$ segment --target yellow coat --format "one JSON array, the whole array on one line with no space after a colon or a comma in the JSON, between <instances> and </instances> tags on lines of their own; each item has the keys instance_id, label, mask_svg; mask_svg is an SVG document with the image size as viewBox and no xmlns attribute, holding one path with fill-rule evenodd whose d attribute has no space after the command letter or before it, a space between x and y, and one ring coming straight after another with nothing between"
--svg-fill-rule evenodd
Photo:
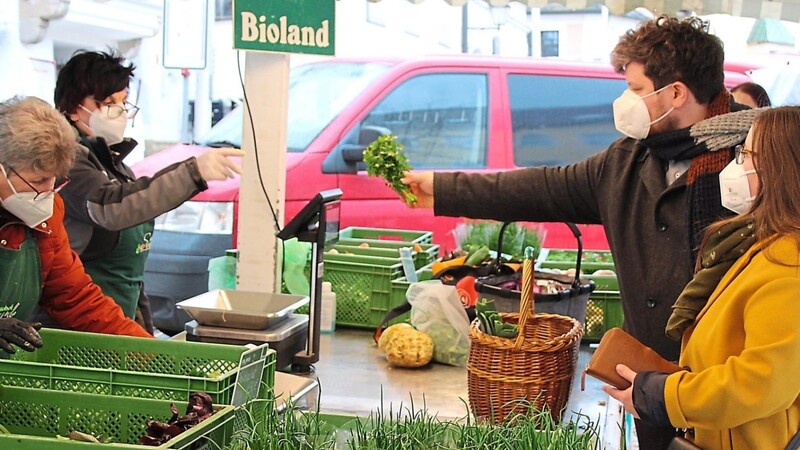
<instances>
[{"instance_id":1,"label":"yellow coat","mask_svg":"<svg viewBox=\"0 0 800 450\"><path fill-rule=\"evenodd\" d=\"M792 238L780 238L769 243L757 244L738 260L725 275L696 320L695 325L686 330L680 365L691 369L668 376L665 385L665 402L670 421L678 428L695 428L695 443L705 450L724 449L783 450L800 427L800 250ZM784 265L766 259L765 253Z\"/></svg>"}]
</instances>

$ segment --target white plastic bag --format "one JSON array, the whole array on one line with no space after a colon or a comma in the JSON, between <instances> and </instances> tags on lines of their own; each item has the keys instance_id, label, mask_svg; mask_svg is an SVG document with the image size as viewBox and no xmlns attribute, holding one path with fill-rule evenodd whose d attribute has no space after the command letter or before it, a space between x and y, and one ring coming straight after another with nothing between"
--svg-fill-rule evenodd
<instances>
[{"instance_id":1,"label":"white plastic bag","mask_svg":"<svg viewBox=\"0 0 800 450\"><path fill-rule=\"evenodd\" d=\"M417 283L412 283L407 290L406 297L411 305L410 320L413 326L429 335L434 342L433 360L445 364L465 367L470 347L469 334L469 320L462 304L458 297L454 286L444 285L438 280L433 280Z\"/></svg>"}]
</instances>

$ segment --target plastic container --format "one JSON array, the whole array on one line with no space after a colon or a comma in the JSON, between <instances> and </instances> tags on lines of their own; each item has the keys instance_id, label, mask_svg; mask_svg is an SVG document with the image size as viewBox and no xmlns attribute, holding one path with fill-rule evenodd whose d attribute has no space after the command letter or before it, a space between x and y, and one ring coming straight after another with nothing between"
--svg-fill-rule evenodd
<instances>
[{"instance_id":1,"label":"plastic container","mask_svg":"<svg viewBox=\"0 0 800 450\"><path fill-rule=\"evenodd\" d=\"M251 349L241 346L151 339L70 331L45 328L39 331L45 346L32 352L19 351L7 359L0 359L0 385L32 388L54 391L65 391L179 401L187 401L191 392L203 391L209 394L215 404L231 404L238 379L240 365L243 355L248 361L265 360L259 397L266 398L274 384L276 355L266 344Z\"/></svg>"},{"instance_id":2,"label":"plastic container","mask_svg":"<svg viewBox=\"0 0 800 450\"><path fill-rule=\"evenodd\" d=\"M583 337L583 341L590 342L598 342L602 337L606 331L614 327L621 327L623 323L623 314L620 295L619 291L594 291L590 297L586 309L586 314L585 331Z\"/></svg>"},{"instance_id":3,"label":"plastic container","mask_svg":"<svg viewBox=\"0 0 800 450\"><path fill-rule=\"evenodd\" d=\"M336 293L332 291L332 286L330 282L325 281L322 283L321 302L320 332L329 333L335 331L336 321Z\"/></svg>"},{"instance_id":4,"label":"plastic container","mask_svg":"<svg viewBox=\"0 0 800 450\"><path fill-rule=\"evenodd\" d=\"M360 242L356 240L341 240L331 248L341 255L377 256L382 257L397 258L401 257L399 249L412 247L412 256L414 263L415 269L421 268L433 262L438 258L439 246L432 244L415 244L402 242L384 241ZM326 255L330 253L330 249L327 249Z\"/></svg>"},{"instance_id":5,"label":"plastic container","mask_svg":"<svg viewBox=\"0 0 800 450\"><path fill-rule=\"evenodd\" d=\"M234 406L215 405L215 413L197 425L185 431L161 446L156 447L139 445L139 437L145 434L147 420L153 419L165 422L171 418L170 404L175 403L181 416L186 412L187 401L180 402L68 392L57 392L4 386L0 390L0 423L13 434L0 434L0 448L29 450L56 449L114 448L143 449L174 449L221 448L228 444L233 432ZM56 435L66 436L71 431L80 431L110 442L106 444L91 444L69 440L57 439Z\"/></svg>"},{"instance_id":6,"label":"plastic container","mask_svg":"<svg viewBox=\"0 0 800 450\"><path fill-rule=\"evenodd\" d=\"M350 239L388 241L400 241L412 243L427 244L432 243L432 231L407 230L395 229L369 228L352 226L340 231L339 235L339 239Z\"/></svg>"},{"instance_id":7,"label":"plastic container","mask_svg":"<svg viewBox=\"0 0 800 450\"><path fill-rule=\"evenodd\" d=\"M213 258L209 260L208 265L209 277L208 286L208 290L223 289L232 290L236 289L237 273L238 250L234 249L230 249L226 251L224 256Z\"/></svg>"}]
</instances>

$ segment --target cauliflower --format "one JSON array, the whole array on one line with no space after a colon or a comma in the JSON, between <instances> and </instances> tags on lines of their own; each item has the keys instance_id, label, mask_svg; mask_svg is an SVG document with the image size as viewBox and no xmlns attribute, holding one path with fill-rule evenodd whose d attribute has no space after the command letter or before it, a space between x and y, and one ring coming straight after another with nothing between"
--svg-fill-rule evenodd
<instances>
[{"instance_id":1,"label":"cauliflower","mask_svg":"<svg viewBox=\"0 0 800 450\"><path fill-rule=\"evenodd\" d=\"M392 338L395 334L401 330L406 329L414 329L411 325L407 323L399 323L390 326L385 329L382 333L378 341L378 347L385 352L386 350L386 345Z\"/></svg>"},{"instance_id":2,"label":"cauliflower","mask_svg":"<svg viewBox=\"0 0 800 450\"><path fill-rule=\"evenodd\" d=\"M432 359L434 346L433 340L425 333L408 326L409 327L398 327L391 333L384 343L382 348L386 353L387 360L391 365L401 367L420 367L429 363Z\"/></svg>"}]
</instances>

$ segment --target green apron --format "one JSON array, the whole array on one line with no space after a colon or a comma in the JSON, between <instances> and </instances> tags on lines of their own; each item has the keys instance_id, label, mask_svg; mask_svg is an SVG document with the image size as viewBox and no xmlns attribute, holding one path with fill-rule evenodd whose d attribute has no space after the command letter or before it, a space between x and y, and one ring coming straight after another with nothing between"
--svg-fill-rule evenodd
<instances>
[{"instance_id":1,"label":"green apron","mask_svg":"<svg viewBox=\"0 0 800 450\"><path fill-rule=\"evenodd\" d=\"M42 290L41 263L37 241L33 236L33 231L29 229L26 232L26 238L18 250L0 247L0 318L16 317L22 320L26 320L38 304L40 299Z\"/></svg>"},{"instance_id":2,"label":"green apron","mask_svg":"<svg viewBox=\"0 0 800 450\"><path fill-rule=\"evenodd\" d=\"M111 252L100 258L84 262L85 269L95 283L101 287L103 293L113 298L127 317L134 319L144 275L144 266L150 248L154 223L152 221L120 231L118 243Z\"/></svg>"}]
</instances>

